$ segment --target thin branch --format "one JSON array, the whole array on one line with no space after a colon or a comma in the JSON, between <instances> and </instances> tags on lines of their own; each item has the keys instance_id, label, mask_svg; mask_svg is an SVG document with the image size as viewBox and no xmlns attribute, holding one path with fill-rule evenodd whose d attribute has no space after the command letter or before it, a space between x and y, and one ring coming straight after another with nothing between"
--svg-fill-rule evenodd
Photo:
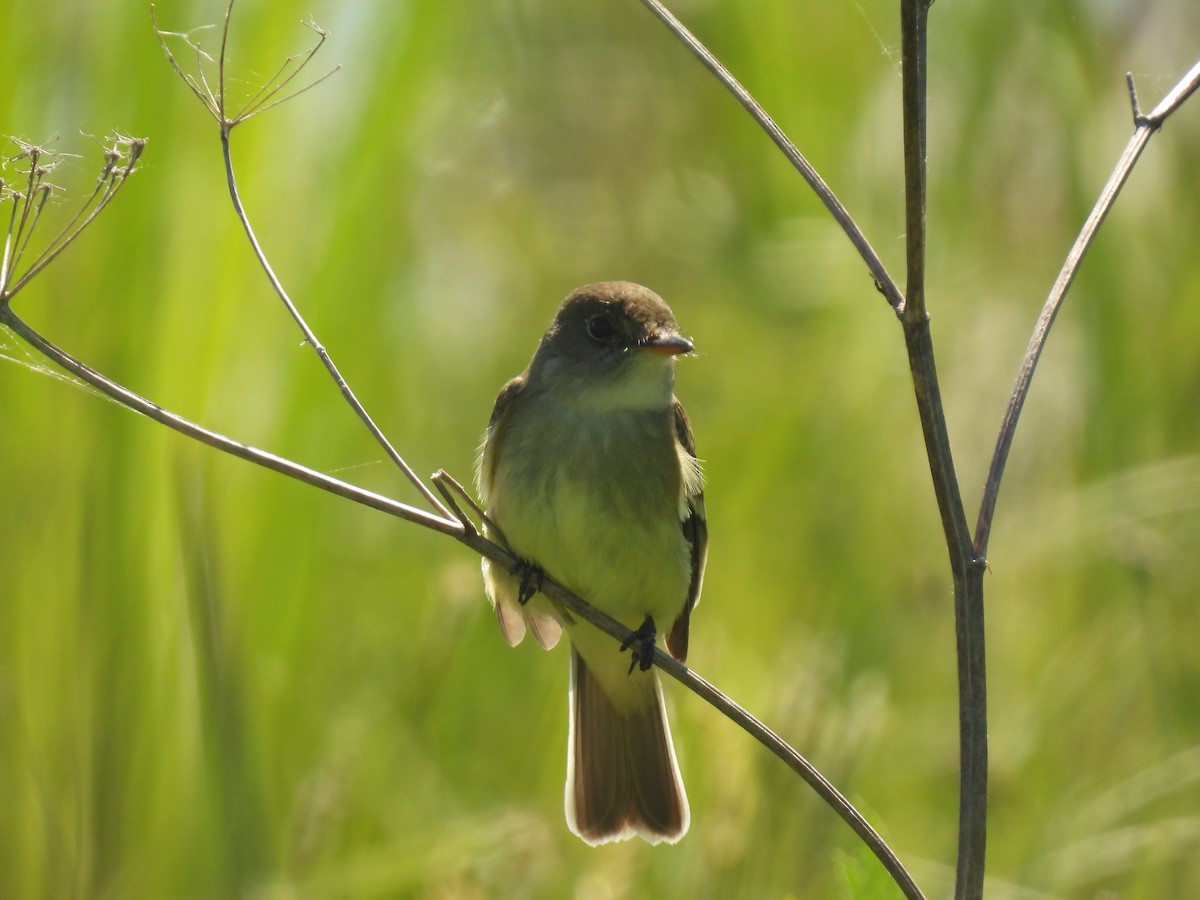
<instances>
[{"instance_id":1,"label":"thin branch","mask_svg":"<svg viewBox=\"0 0 1200 900\"><path fill-rule=\"evenodd\" d=\"M901 0L902 95L905 177L907 285L905 305L900 312L919 415L953 578L959 705L960 768L956 900L977 900L982 897L986 855L988 761L986 672L983 591L984 566L971 552L970 533L953 458L938 379L925 296L926 231L927 31L930 0Z\"/></svg>"},{"instance_id":2,"label":"thin branch","mask_svg":"<svg viewBox=\"0 0 1200 900\"><path fill-rule=\"evenodd\" d=\"M218 57L218 92L217 97L221 123L223 127L229 125L229 120L225 114L225 106L227 95L226 89L225 68L227 57L227 46L233 8L235 0L229 0L225 11L224 24L222 31L220 50Z\"/></svg>"},{"instance_id":3,"label":"thin branch","mask_svg":"<svg viewBox=\"0 0 1200 900\"><path fill-rule=\"evenodd\" d=\"M216 96L208 84L203 67L203 60L208 59L211 63L213 58L203 51L197 42L193 41L188 33L166 31L160 28L157 22L155 4L150 4L150 11L152 26L157 38L170 66L189 88L209 113L220 123L223 117ZM196 76L187 73L178 62L166 41L166 37L177 37L193 50L196 55ZM212 25L205 25L195 30L202 30L212 29Z\"/></svg>"},{"instance_id":4,"label":"thin branch","mask_svg":"<svg viewBox=\"0 0 1200 900\"><path fill-rule=\"evenodd\" d=\"M986 845L988 753L987 728L985 633L983 586L984 564L970 553L970 536L949 444L928 319L924 318L912 323L904 322L904 333L917 404L950 563L953 585L959 706L960 781L956 900L977 900L982 897Z\"/></svg>"},{"instance_id":5,"label":"thin branch","mask_svg":"<svg viewBox=\"0 0 1200 900\"><path fill-rule=\"evenodd\" d=\"M239 196L231 155L229 136L231 125L225 125L221 131L222 148L229 192L237 216L243 227L254 254L275 292L302 333L305 341L317 355L345 400L393 462L434 508L447 519L453 519L453 514L414 471L393 446L359 400L333 361L330 355L306 321L278 278L258 241Z\"/></svg>"},{"instance_id":6,"label":"thin branch","mask_svg":"<svg viewBox=\"0 0 1200 900\"><path fill-rule=\"evenodd\" d=\"M476 527L466 515L453 497L457 497L464 501L488 532L499 538L502 546L509 548L508 540L502 529L495 523L467 489L444 469L439 469L431 476L431 480L468 529Z\"/></svg>"},{"instance_id":7,"label":"thin branch","mask_svg":"<svg viewBox=\"0 0 1200 900\"><path fill-rule=\"evenodd\" d=\"M905 897L911 900L924 900L924 894L885 841L850 803L817 769L773 731L706 680L656 647L654 662L664 671L711 705L761 743L800 776L823 800L835 810L882 863Z\"/></svg>"},{"instance_id":8,"label":"thin branch","mask_svg":"<svg viewBox=\"0 0 1200 900\"><path fill-rule=\"evenodd\" d=\"M1069 252L1043 306L1018 372L1002 422L986 482L973 541L974 552L980 560L986 557L999 491L1018 421L1030 388L1032 378L1052 326L1085 255L1131 172L1154 132L1200 87L1200 60L1175 85L1149 114L1142 114L1132 76L1128 74L1127 81L1135 128Z\"/></svg>"},{"instance_id":9,"label":"thin branch","mask_svg":"<svg viewBox=\"0 0 1200 900\"><path fill-rule=\"evenodd\" d=\"M18 272L22 256L28 247L44 206L54 186L45 180L56 164L43 162L47 152L45 147L17 140L16 142L30 162L24 191L10 191L8 197L15 204L10 220L3 261L0 265L0 303L7 303L60 254L87 228L113 199L136 167L147 142L145 138L133 138L115 133L106 137L105 161L95 186L65 226L50 240L24 272Z\"/></svg>"},{"instance_id":10,"label":"thin branch","mask_svg":"<svg viewBox=\"0 0 1200 900\"><path fill-rule=\"evenodd\" d=\"M462 525L466 532L476 532L477 528L463 510L459 503L459 498L463 499L475 510L482 515L482 510L464 487L448 473L443 469L439 469L431 477L432 482L442 496L446 504L452 511L454 516Z\"/></svg>"},{"instance_id":11,"label":"thin branch","mask_svg":"<svg viewBox=\"0 0 1200 900\"><path fill-rule=\"evenodd\" d=\"M877 288L895 310L901 310L905 299L881 259L848 211L821 176L759 103L697 37L690 32L659 0L640 0L696 57L734 97L767 134L827 208L859 253L873 277Z\"/></svg>"},{"instance_id":12,"label":"thin branch","mask_svg":"<svg viewBox=\"0 0 1200 900\"><path fill-rule=\"evenodd\" d=\"M463 533L463 524L450 517L444 518L329 476L268 452L240 442L193 422L162 407L103 375L49 341L15 314L7 303L0 303L0 323L9 328L36 350L113 400L188 437L227 453L346 499L457 538Z\"/></svg>"},{"instance_id":13,"label":"thin branch","mask_svg":"<svg viewBox=\"0 0 1200 900\"><path fill-rule=\"evenodd\" d=\"M959 654L960 736L963 760L960 812L960 898L979 896L982 889L983 850L986 827L986 701L983 656L982 569L969 554L970 534L954 467L938 382L924 299L925 215L925 73L927 13L931 0L904 0L902 4L908 277L907 293L902 294L860 229L824 181L760 105L698 39L657 0L641 0L738 100L822 200L867 264L879 288L903 322L917 402L953 572Z\"/></svg>"},{"instance_id":14,"label":"thin branch","mask_svg":"<svg viewBox=\"0 0 1200 900\"><path fill-rule=\"evenodd\" d=\"M154 4L150 6L152 26L170 66L185 83L213 118L224 128L231 128L294 98L312 89L341 69L338 65L289 94L284 90L307 66L321 48L328 36L327 32L312 19L301 23L317 35L317 42L307 51L289 56L272 76L261 83L257 90L233 116L227 115L226 66L229 33L233 4L230 0L226 9L217 64L217 90L213 90L208 81L204 61L215 62L188 33L165 31L158 26ZM195 75L186 72L176 59L166 41L167 37L179 38L196 53Z\"/></svg>"},{"instance_id":15,"label":"thin branch","mask_svg":"<svg viewBox=\"0 0 1200 900\"><path fill-rule=\"evenodd\" d=\"M51 240L26 271L11 288L10 297L17 292L51 262L88 227L112 200L134 170L147 143L147 139L128 137L119 133L114 133L106 138L109 144L105 151L105 161L95 187L71 220ZM26 243L32 232L32 227L26 237Z\"/></svg>"},{"instance_id":16,"label":"thin branch","mask_svg":"<svg viewBox=\"0 0 1200 900\"><path fill-rule=\"evenodd\" d=\"M282 92L305 68L326 41L327 33L313 22L304 23L318 35L317 43L305 53L289 56L277 72L265 82L235 116L227 116L226 69L228 41L234 2L230 0L226 8L218 58L218 89L215 97L207 85L200 91L195 81L184 72L175 59L165 41L166 33L159 28L153 6L151 10L152 24L170 65L189 86L219 125L227 185L236 216L242 225L253 252L274 291L301 332L305 343L313 349L345 400L388 456L433 508L444 518L453 520L454 514L413 470L390 442L359 400L323 345L285 289L270 263L257 238L240 197L231 152L230 135L234 127L252 117L297 96L331 75L337 68L308 85L288 94ZM297 59L301 60L288 75L282 76Z\"/></svg>"},{"instance_id":17,"label":"thin branch","mask_svg":"<svg viewBox=\"0 0 1200 900\"><path fill-rule=\"evenodd\" d=\"M901 5L903 144L904 148L906 277L905 302L898 312L908 324L927 318L925 298L926 228L926 192L927 58L927 26L928 8L933 0L905 0Z\"/></svg>"},{"instance_id":18,"label":"thin branch","mask_svg":"<svg viewBox=\"0 0 1200 900\"><path fill-rule=\"evenodd\" d=\"M340 64L289 94L282 93L288 84L298 77L320 49L329 35L312 18L303 24L318 35L318 42L305 53L288 56L274 76L263 83L258 92L242 108L233 118L237 122L243 122L292 99L316 87L341 69ZM284 74L297 60L301 61L284 78Z\"/></svg>"}]
</instances>

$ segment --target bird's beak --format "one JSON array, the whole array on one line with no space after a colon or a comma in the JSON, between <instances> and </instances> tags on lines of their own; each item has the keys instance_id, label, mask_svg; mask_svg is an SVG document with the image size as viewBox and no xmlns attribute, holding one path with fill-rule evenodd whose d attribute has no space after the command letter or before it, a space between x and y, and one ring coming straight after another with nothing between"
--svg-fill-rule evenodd
<instances>
[{"instance_id":1,"label":"bird's beak","mask_svg":"<svg viewBox=\"0 0 1200 900\"><path fill-rule=\"evenodd\" d=\"M674 333L668 333L653 336L638 345L640 349L659 355L672 356L689 353L694 350L694 345L690 340Z\"/></svg>"}]
</instances>

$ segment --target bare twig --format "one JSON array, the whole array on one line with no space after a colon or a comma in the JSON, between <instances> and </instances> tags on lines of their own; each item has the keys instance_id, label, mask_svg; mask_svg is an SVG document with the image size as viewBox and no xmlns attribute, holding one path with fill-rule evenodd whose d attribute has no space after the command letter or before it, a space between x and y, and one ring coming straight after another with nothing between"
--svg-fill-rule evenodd
<instances>
[{"instance_id":1,"label":"bare twig","mask_svg":"<svg viewBox=\"0 0 1200 900\"><path fill-rule=\"evenodd\" d=\"M444 469L440 469L431 476L431 481L442 496L447 506L452 510L455 517L462 525L465 531L472 532L477 531L476 527L463 510L459 503L460 498L481 515L482 511L466 489Z\"/></svg>"},{"instance_id":2,"label":"bare twig","mask_svg":"<svg viewBox=\"0 0 1200 900\"><path fill-rule=\"evenodd\" d=\"M238 220L242 225L253 252L274 291L301 332L305 343L313 349L347 403L393 462L433 508L444 518L451 519L455 516L400 455L357 397L323 345L287 292L270 263L257 238L240 197L231 153L230 136L232 129L249 118L299 95L330 75L336 68L313 83L288 94L281 93L318 52L328 34L313 22L305 23L318 34L317 44L305 53L290 56L272 78L268 79L236 116L227 116L226 74L227 48L233 3L227 5L218 60L218 88L215 94L206 85L200 90L195 79L188 76L173 57L164 39L168 33L159 29L152 5L151 12L153 26L170 64L216 120L220 128L223 158L229 192ZM281 76L297 58L302 61L285 77Z\"/></svg>"},{"instance_id":3,"label":"bare twig","mask_svg":"<svg viewBox=\"0 0 1200 900\"><path fill-rule=\"evenodd\" d=\"M1052 326L1085 255L1133 168L1155 131L1200 87L1200 61L1198 61L1164 97L1149 114L1142 114L1132 76L1126 76L1135 128L1066 258L1043 306L1018 372L1002 422L984 490L973 542L975 554L981 559L986 557L1001 482L1020 414L1029 391L1033 375Z\"/></svg>"},{"instance_id":4,"label":"bare twig","mask_svg":"<svg viewBox=\"0 0 1200 900\"><path fill-rule=\"evenodd\" d=\"M697 58L735 98L766 133L803 178L826 207L858 251L870 272L878 289L894 310L900 310L905 299L881 259L848 211L820 175L758 102L699 39L689 30L658 0L640 0Z\"/></svg>"},{"instance_id":5,"label":"bare twig","mask_svg":"<svg viewBox=\"0 0 1200 900\"><path fill-rule=\"evenodd\" d=\"M114 133L105 138L104 161L95 186L71 218L37 255L24 271L20 271L21 259L28 247L46 202L56 187L45 179L57 166L52 154L45 146L14 139L21 152L14 160L28 159L23 190L18 190L6 185L4 199L13 202L0 269L0 304L6 304L84 231L112 200L134 170L148 140Z\"/></svg>"},{"instance_id":6,"label":"bare twig","mask_svg":"<svg viewBox=\"0 0 1200 900\"><path fill-rule=\"evenodd\" d=\"M328 32L320 27L311 17L304 25L318 35L318 41L309 51L287 57L273 78L264 83L257 94L232 118L239 122L243 122L292 99L314 88L341 69L341 65L337 65L317 78L288 94L283 94L284 89L301 73L318 51L328 36Z\"/></svg>"},{"instance_id":7,"label":"bare twig","mask_svg":"<svg viewBox=\"0 0 1200 900\"><path fill-rule=\"evenodd\" d=\"M343 498L454 537L459 537L464 527L450 516L444 518L332 477L261 449L242 443L175 414L103 375L46 339L23 320L6 304L0 304L0 324L5 325L37 351L115 401L192 439Z\"/></svg>"},{"instance_id":8,"label":"bare twig","mask_svg":"<svg viewBox=\"0 0 1200 900\"><path fill-rule=\"evenodd\" d=\"M920 417L952 566L959 653L960 734L963 762L960 810L959 898L978 896L982 889L984 835L986 831L986 714L983 657L982 568L970 554L970 537L949 443L924 298L925 244L925 75L927 10L932 0L903 0L901 5L903 54L908 280L907 292L903 295L858 226L822 178L754 98L713 55L659 0L641 0L731 93L764 130L820 198L864 259L878 286L903 323ZM904 891L918 890L901 868L898 873L880 856Z\"/></svg>"},{"instance_id":9,"label":"bare twig","mask_svg":"<svg viewBox=\"0 0 1200 900\"><path fill-rule=\"evenodd\" d=\"M444 517L453 519L453 515L400 455L354 393L327 351L289 296L275 272L258 241L239 196L230 150L229 131L228 127L222 129L222 147L228 187L236 214L244 229L255 256L267 277L273 289L304 336L305 343L316 353L345 400L394 463L432 506Z\"/></svg>"},{"instance_id":10,"label":"bare twig","mask_svg":"<svg viewBox=\"0 0 1200 900\"><path fill-rule=\"evenodd\" d=\"M229 30L233 4L231 0L226 8L220 51L216 63L218 71L217 90L213 90L208 81L204 62L213 63L213 59L191 36L192 32L172 32L161 29L158 24L154 4L150 8L152 26L168 62L213 118L224 128L231 128L304 93L326 80L340 69L338 65L311 81L289 93L284 90L306 67L321 48L329 34L312 19L301 23L317 35L317 42L306 51L288 56L278 70L261 84L258 89L234 115L228 115L225 71ZM196 54L195 75L188 72L179 64L166 41L168 37L181 39ZM203 26L192 31L208 30L214 26Z\"/></svg>"}]
</instances>

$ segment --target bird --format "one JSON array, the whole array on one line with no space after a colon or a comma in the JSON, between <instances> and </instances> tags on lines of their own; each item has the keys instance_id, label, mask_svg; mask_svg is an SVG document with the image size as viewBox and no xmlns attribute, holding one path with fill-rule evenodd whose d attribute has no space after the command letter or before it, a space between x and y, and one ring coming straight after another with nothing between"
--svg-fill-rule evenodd
<instances>
[{"instance_id":1,"label":"bird","mask_svg":"<svg viewBox=\"0 0 1200 900\"><path fill-rule=\"evenodd\" d=\"M648 287L614 280L582 286L566 296L526 369L504 385L496 399L478 460L477 484L485 509L484 531L521 561L514 569L483 559L483 580L504 639L515 647L528 630L542 647L552 649L565 629L570 641L569 718L565 812L569 829L592 846L639 836L651 844L676 842L689 830L690 809L671 737L659 677L650 662L660 628L668 650L677 660L686 661L691 616L702 590L708 542L702 474L688 417L673 392L676 358L694 352L666 302ZM589 623L569 616L536 590L545 575L634 631L623 646Z\"/></svg>"}]
</instances>

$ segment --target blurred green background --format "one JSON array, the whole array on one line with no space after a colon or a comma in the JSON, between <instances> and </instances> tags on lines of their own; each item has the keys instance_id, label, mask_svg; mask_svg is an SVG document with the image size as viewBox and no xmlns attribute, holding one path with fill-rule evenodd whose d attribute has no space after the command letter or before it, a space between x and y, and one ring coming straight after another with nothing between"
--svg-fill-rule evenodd
<instances>
[{"instance_id":1,"label":"blurred green background","mask_svg":"<svg viewBox=\"0 0 1200 900\"><path fill-rule=\"evenodd\" d=\"M234 17L231 91L242 97L312 38L297 22L310 14L333 33L313 71L344 64L334 79L233 134L244 200L277 271L368 407L418 472L445 467L467 481L496 390L525 364L562 295L585 281L626 277L658 289L701 351L677 376L706 465L712 554L688 662L790 740L867 812L933 898L949 891L956 845L957 719L950 581L898 328L844 238L770 143L715 83L636 2L240 1ZM566 655L503 645L483 597L476 558L451 541L205 449L47 373L12 334L0 336L0 896L18 898L896 897L845 825L763 750L698 700L667 684L694 825L680 845L584 847L563 825ZM1200 101L1194 99L1154 141L1085 264L1038 372L1001 495L987 578L992 756L989 898L1200 897L1200 275ZM358 425L266 287L226 199L216 128L163 60L142 1L8 0L0 11L0 130L71 152L53 179L71 192L50 214L61 219L100 165L92 135L116 128L151 139L141 170L91 232L18 298L19 314L94 366L167 407L235 437L403 499L414 496ZM931 11L930 303L955 451L972 516L1013 375L1044 293L1131 128L1123 73L1134 71L1147 107L1197 58L1200 10L1192 0L1094 0L1024 5L944 0ZM760 99L830 181L902 281L897 3L679 0L676 10ZM170 31L221 21L218 2L160 2L159 22Z\"/></svg>"}]
</instances>

